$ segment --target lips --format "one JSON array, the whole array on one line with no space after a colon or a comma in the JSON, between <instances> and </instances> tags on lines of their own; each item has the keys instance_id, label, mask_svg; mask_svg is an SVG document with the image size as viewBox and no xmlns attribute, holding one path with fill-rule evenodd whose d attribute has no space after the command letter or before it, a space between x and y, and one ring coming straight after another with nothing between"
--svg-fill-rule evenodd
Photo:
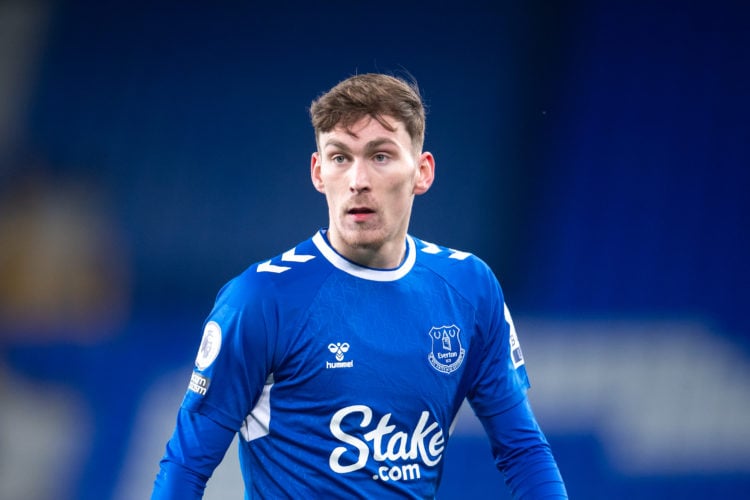
<instances>
[{"instance_id":1,"label":"lips","mask_svg":"<svg viewBox=\"0 0 750 500\"><path fill-rule=\"evenodd\" d=\"M371 221L376 211L368 207L360 206L358 207L353 207L346 211L347 215L350 219L356 223L365 223Z\"/></svg>"},{"instance_id":2,"label":"lips","mask_svg":"<svg viewBox=\"0 0 750 500\"><path fill-rule=\"evenodd\" d=\"M352 215L361 214L367 214L374 213L374 210L371 209L366 207L357 207L350 209L346 212L349 214L354 214Z\"/></svg>"}]
</instances>

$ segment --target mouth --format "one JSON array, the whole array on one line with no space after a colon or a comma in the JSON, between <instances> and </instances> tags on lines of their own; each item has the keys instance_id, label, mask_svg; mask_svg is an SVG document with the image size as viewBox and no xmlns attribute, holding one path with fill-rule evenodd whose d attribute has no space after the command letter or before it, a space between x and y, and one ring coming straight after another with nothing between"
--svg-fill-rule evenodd
<instances>
[{"instance_id":1,"label":"mouth","mask_svg":"<svg viewBox=\"0 0 750 500\"><path fill-rule=\"evenodd\" d=\"M351 215L366 214L370 214L375 212L371 209L366 207L355 207L348 210L347 213Z\"/></svg>"},{"instance_id":2,"label":"mouth","mask_svg":"<svg viewBox=\"0 0 750 500\"><path fill-rule=\"evenodd\" d=\"M351 216L355 222L364 222L370 219L375 212L373 209L366 207L354 207L347 210L347 215Z\"/></svg>"}]
</instances>

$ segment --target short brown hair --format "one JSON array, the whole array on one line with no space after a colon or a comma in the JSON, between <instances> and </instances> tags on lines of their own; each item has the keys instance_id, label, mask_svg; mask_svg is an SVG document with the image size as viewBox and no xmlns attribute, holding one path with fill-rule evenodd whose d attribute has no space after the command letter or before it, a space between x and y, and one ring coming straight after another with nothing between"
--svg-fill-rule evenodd
<instances>
[{"instance_id":1,"label":"short brown hair","mask_svg":"<svg viewBox=\"0 0 750 500\"><path fill-rule=\"evenodd\" d=\"M362 118L368 115L375 119L388 130L393 130L392 126L385 121L384 116L390 116L402 122L417 152L421 151L424 142L425 126L425 111L419 89L415 81L409 82L393 76L382 74L369 73L352 76L341 82L312 102L310 109L310 116L317 140L319 134L331 131L337 126L349 128Z\"/></svg>"}]
</instances>

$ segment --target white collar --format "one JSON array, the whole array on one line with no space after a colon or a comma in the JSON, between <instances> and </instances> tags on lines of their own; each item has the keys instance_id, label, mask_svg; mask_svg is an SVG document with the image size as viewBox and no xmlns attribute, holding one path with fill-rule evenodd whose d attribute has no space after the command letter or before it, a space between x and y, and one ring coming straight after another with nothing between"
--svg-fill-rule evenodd
<instances>
[{"instance_id":1,"label":"white collar","mask_svg":"<svg viewBox=\"0 0 750 500\"><path fill-rule=\"evenodd\" d=\"M412 238L408 234L406 240L407 246L406 257L401 265L394 269L383 270L365 267L348 260L335 251L329 244L327 240L323 235L326 230L321 230L313 236L312 241L324 257L335 267L342 271L359 278L374 281L386 282L399 280L407 274L413 267L416 260L416 247Z\"/></svg>"}]
</instances>

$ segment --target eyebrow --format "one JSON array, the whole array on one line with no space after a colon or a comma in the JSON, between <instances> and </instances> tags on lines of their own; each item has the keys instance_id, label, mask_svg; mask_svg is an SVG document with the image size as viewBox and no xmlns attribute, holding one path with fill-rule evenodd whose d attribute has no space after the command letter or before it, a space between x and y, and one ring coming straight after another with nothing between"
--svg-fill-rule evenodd
<instances>
[{"instance_id":1,"label":"eyebrow","mask_svg":"<svg viewBox=\"0 0 750 500\"><path fill-rule=\"evenodd\" d=\"M372 151L380 148L385 145L390 145L398 148L401 146L397 142L389 138L379 138L368 142L365 146L365 151Z\"/></svg>"},{"instance_id":2,"label":"eyebrow","mask_svg":"<svg viewBox=\"0 0 750 500\"><path fill-rule=\"evenodd\" d=\"M379 138L370 141L364 145L364 151L371 151L376 150L384 145L391 145L396 147L400 147L397 142L389 138ZM334 147L341 150L345 152L351 152L351 148L347 145L340 141L334 139L330 139L324 143L323 148L324 149L330 146Z\"/></svg>"},{"instance_id":3,"label":"eyebrow","mask_svg":"<svg viewBox=\"0 0 750 500\"><path fill-rule=\"evenodd\" d=\"M330 146L346 152L350 152L350 148L345 144L339 141L331 139L331 140L326 141L323 145L323 149L325 149L329 147Z\"/></svg>"}]
</instances>

